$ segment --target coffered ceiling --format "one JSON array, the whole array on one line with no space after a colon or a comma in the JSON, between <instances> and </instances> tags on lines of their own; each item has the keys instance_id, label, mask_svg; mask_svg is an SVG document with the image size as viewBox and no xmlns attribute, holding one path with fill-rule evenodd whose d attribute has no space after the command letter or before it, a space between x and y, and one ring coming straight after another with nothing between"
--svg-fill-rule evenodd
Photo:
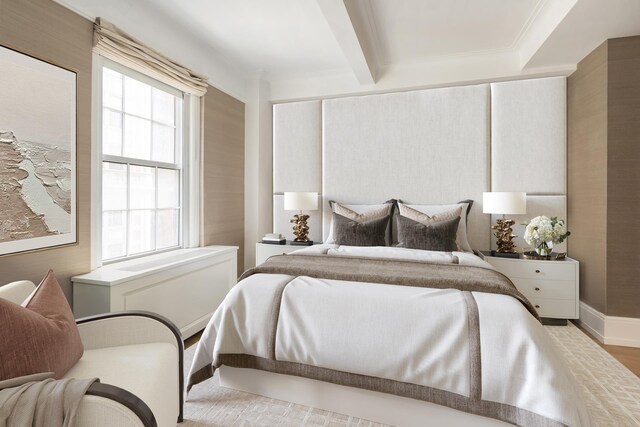
<instances>
[{"instance_id":1,"label":"coffered ceiling","mask_svg":"<svg viewBox=\"0 0 640 427\"><path fill-rule=\"evenodd\" d=\"M244 78L260 77L276 86L295 81L333 80L352 91L358 85L367 88L389 86L401 81L413 86L441 82L448 78L470 79L475 69L479 78L512 74L567 70L607 38L640 34L640 0L143 0L55 0L90 18L102 16L149 44L170 54L202 72L215 65Z\"/></svg>"}]
</instances>

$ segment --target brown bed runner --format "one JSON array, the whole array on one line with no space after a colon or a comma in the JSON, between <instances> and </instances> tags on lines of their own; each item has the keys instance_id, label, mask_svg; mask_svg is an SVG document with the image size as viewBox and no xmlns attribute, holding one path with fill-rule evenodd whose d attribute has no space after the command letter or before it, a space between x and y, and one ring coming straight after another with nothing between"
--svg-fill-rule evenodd
<instances>
[{"instance_id":1,"label":"brown bed runner","mask_svg":"<svg viewBox=\"0 0 640 427\"><path fill-rule=\"evenodd\" d=\"M261 265L245 271L239 280L258 273L273 274L285 274L293 276L306 276L316 278L430 288L445 289L456 289L461 291L482 292L512 296L521 302L535 318L539 319L537 312L529 300L521 294L507 277L497 271L480 267L451 264L439 264L420 261L415 261L353 257L337 257L326 255L291 254L273 256Z\"/></svg>"}]
</instances>

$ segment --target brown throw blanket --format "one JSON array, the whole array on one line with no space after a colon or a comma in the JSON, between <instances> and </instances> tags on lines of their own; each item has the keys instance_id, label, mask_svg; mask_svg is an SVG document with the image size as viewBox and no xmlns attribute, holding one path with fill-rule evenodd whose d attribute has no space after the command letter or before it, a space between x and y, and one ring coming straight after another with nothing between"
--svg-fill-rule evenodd
<instances>
[{"instance_id":1,"label":"brown throw blanket","mask_svg":"<svg viewBox=\"0 0 640 427\"><path fill-rule=\"evenodd\" d=\"M98 379L70 379L56 380L52 379L36 380L35 376L22 377L26 382L19 379L3 381L0 385L0 426L51 427L71 427L75 426L76 413L81 400L89 387Z\"/></svg>"},{"instance_id":2,"label":"brown throw blanket","mask_svg":"<svg viewBox=\"0 0 640 427\"><path fill-rule=\"evenodd\" d=\"M451 264L439 264L417 261L353 257L334 257L327 255L288 254L270 257L266 262L243 273L239 281L256 273L276 274L361 282L444 289L456 289L461 291L480 292L508 295L518 299L536 319L539 319L537 312L529 300L521 294L509 279L497 271L480 267Z\"/></svg>"}]
</instances>

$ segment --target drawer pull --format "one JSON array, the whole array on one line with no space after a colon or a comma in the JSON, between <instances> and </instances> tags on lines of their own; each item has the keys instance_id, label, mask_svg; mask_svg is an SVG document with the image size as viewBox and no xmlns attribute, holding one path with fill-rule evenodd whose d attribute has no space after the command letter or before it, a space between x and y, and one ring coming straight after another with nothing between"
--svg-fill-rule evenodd
<instances>
[{"instance_id":1,"label":"drawer pull","mask_svg":"<svg viewBox=\"0 0 640 427\"><path fill-rule=\"evenodd\" d=\"M540 291L540 288L539 287L535 287L535 291Z\"/></svg>"},{"instance_id":2,"label":"drawer pull","mask_svg":"<svg viewBox=\"0 0 640 427\"><path fill-rule=\"evenodd\" d=\"M539 309L541 307L539 305L535 305L535 308Z\"/></svg>"},{"instance_id":3,"label":"drawer pull","mask_svg":"<svg viewBox=\"0 0 640 427\"><path fill-rule=\"evenodd\" d=\"M536 273L540 273L540 270L535 270Z\"/></svg>"}]
</instances>

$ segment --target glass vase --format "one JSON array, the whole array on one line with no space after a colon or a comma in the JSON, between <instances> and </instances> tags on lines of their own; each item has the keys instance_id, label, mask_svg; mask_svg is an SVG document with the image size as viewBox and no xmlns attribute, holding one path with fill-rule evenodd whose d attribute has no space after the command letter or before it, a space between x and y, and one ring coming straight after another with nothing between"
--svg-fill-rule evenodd
<instances>
[{"instance_id":1,"label":"glass vase","mask_svg":"<svg viewBox=\"0 0 640 427\"><path fill-rule=\"evenodd\" d=\"M535 248L536 253L541 256L550 256L552 252L553 248L553 242L551 241L544 241L540 242L537 242Z\"/></svg>"}]
</instances>

